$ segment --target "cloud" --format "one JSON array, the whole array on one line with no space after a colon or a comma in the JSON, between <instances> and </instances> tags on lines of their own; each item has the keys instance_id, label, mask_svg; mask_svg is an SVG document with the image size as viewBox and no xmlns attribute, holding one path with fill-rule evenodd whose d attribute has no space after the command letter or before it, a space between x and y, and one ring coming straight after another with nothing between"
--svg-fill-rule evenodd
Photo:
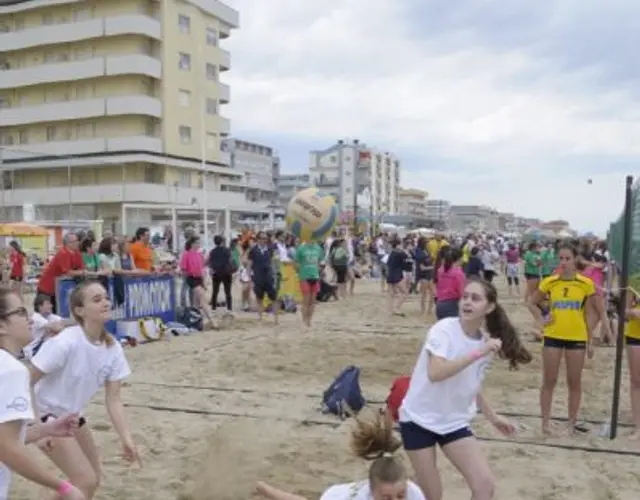
<instances>
[{"instance_id":1,"label":"cloud","mask_svg":"<svg viewBox=\"0 0 640 500\"><path fill-rule=\"evenodd\" d=\"M623 192L624 177L640 159L640 106L636 100L640 70L633 51L640 41L640 3L625 1L576 0L500 2L493 0L403 0L327 0L320 2L277 0L228 0L241 13L241 27L229 41L233 64L227 79L232 86L232 103L229 108L235 136L268 137L296 171L308 162L295 144L313 144L322 149L342 137L354 137L397 154L403 162L402 182L456 203L480 203L528 216L567 219L577 228L602 232L622 208L622 197L612 199L612 193ZM601 193L606 193L608 203L600 205Z\"/></svg>"}]
</instances>

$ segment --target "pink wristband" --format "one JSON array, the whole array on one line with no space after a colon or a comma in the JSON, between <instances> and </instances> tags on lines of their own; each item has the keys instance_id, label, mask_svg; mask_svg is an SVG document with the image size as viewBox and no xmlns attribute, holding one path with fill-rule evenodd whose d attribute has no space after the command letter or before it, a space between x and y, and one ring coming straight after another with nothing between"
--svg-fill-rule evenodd
<instances>
[{"instance_id":1,"label":"pink wristband","mask_svg":"<svg viewBox=\"0 0 640 500\"><path fill-rule=\"evenodd\" d=\"M58 496L59 494L62 498L68 495L73 489L73 485L69 481L63 480L60 484L57 490Z\"/></svg>"},{"instance_id":2,"label":"pink wristband","mask_svg":"<svg viewBox=\"0 0 640 500\"><path fill-rule=\"evenodd\" d=\"M485 356L483 352L479 350L475 350L470 353L470 357L475 361Z\"/></svg>"}]
</instances>

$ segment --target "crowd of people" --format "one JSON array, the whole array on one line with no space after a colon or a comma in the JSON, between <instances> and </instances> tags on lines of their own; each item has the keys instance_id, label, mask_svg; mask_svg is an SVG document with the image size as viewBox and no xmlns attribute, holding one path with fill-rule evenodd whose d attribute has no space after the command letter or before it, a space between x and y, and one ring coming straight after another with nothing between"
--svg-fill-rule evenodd
<instances>
[{"instance_id":1,"label":"crowd of people","mask_svg":"<svg viewBox=\"0 0 640 500\"><path fill-rule=\"evenodd\" d=\"M22 250L12 246L12 286L0 290L0 499L9 494L10 470L52 491L52 498L93 499L102 477L100 458L83 410L101 387L105 387L106 409L129 462L141 461L120 399L121 382L131 373L122 347L104 328L113 308L101 278L116 273L173 273L182 275L185 292L215 327L218 290L224 288L226 311L233 312L232 287L236 281L242 289L242 309L256 309L260 320L266 312L263 299L268 298L277 323L281 265L293 265L300 281L302 323L309 328L324 284L331 287L336 300L352 300L359 278L380 279L381 291L388 294L390 315L401 317L407 295L417 293L421 316L435 316L396 412L389 408L372 421L356 418L352 447L358 456L373 459L368 481L330 487L321 498L325 500L441 499L444 491L435 457L438 446L466 480L474 500L494 499L496 485L489 465L470 428L477 409L504 435L513 435L516 426L495 413L482 394L482 382L493 357L498 356L515 369L533 360L522 333L517 332L500 302L494 282L497 275L505 275L512 304L523 299L536 325L535 337L542 339L542 382L540 400L542 433L556 433L551 424L551 403L562 358L566 363L568 387L568 433L576 432L582 394L581 381L585 358L592 357L597 344L614 342L612 321L627 321L626 339L631 387L633 438L640 438L640 306L631 296L623 318L612 317L606 303L613 266L603 244L589 241L519 242L483 235L446 239L444 234L404 236L380 234L370 239L349 235L347 231L332 234L325 242L298 242L284 232L245 232L228 244L218 235L210 252L205 254L199 235L187 235L184 250L173 267L155 259L148 228L140 228L131 242L106 234L99 241L90 234L69 234L38 280L32 321L21 295L19 274L13 275ZM79 279L69 301L71 318L57 316L55 279L64 276ZM65 478L44 469L24 445L35 441ZM298 496L261 482L256 492L273 500L300 500ZM413 484L395 452L400 446L406 451L417 482ZM399 420L400 440L394 436L394 412ZM521 269L527 287L519 298ZM210 282L213 294L205 293Z\"/></svg>"}]
</instances>

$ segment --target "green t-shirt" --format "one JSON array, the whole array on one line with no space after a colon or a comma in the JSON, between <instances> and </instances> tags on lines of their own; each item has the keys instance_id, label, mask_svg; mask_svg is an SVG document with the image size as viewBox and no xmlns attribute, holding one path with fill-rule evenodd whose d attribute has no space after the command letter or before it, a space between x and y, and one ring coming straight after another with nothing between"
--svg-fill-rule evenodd
<instances>
[{"instance_id":1,"label":"green t-shirt","mask_svg":"<svg viewBox=\"0 0 640 500\"><path fill-rule=\"evenodd\" d=\"M526 251L524 257L524 270L525 274L535 275L539 275L541 270L538 264L539 264L541 260L539 253L532 251Z\"/></svg>"},{"instance_id":2,"label":"green t-shirt","mask_svg":"<svg viewBox=\"0 0 640 500\"><path fill-rule=\"evenodd\" d=\"M241 262L241 257L240 252L237 246L235 246L231 251L232 258L236 269L239 269Z\"/></svg>"},{"instance_id":3,"label":"green t-shirt","mask_svg":"<svg viewBox=\"0 0 640 500\"><path fill-rule=\"evenodd\" d=\"M92 272L97 272L100 268L100 263L98 254L94 253L88 253L84 252L86 253L82 253L82 257L85 270Z\"/></svg>"},{"instance_id":4,"label":"green t-shirt","mask_svg":"<svg viewBox=\"0 0 640 500\"><path fill-rule=\"evenodd\" d=\"M301 243L296 250L294 261L298 264L298 274L300 280L318 280L320 276L319 270L319 266L324 256L324 253L321 247L315 243Z\"/></svg>"},{"instance_id":5,"label":"green t-shirt","mask_svg":"<svg viewBox=\"0 0 640 500\"><path fill-rule=\"evenodd\" d=\"M542 268L542 275L547 276L551 275L558 265L558 260L556 256L554 248L546 248L541 252Z\"/></svg>"}]
</instances>

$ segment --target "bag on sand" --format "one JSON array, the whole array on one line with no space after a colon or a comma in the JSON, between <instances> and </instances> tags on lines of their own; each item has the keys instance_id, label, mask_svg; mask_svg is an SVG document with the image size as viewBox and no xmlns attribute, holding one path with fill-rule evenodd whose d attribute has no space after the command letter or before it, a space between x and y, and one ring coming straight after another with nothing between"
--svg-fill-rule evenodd
<instances>
[{"instance_id":1,"label":"bag on sand","mask_svg":"<svg viewBox=\"0 0 640 500\"><path fill-rule=\"evenodd\" d=\"M188 307L183 309L179 315L178 322L184 325L188 328L203 331L203 318L202 314L198 308L192 307Z\"/></svg>"},{"instance_id":2,"label":"bag on sand","mask_svg":"<svg viewBox=\"0 0 640 500\"><path fill-rule=\"evenodd\" d=\"M388 413L392 416L394 422L398 422L399 418L399 409L409 388L411 377L407 376L403 376L395 379L393 383L389 394L386 400L386 405Z\"/></svg>"},{"instance_id":3,"label":"bag on sand","mask_svg":"<svg viewBox=\"0 0 640 500\"><path fill-rule=\"evenodd\" d=\"M336 378L323 395L323 412L335 414L343 419L347 418L353 412L357 413L363 408L366 403L359 384L360 368L350 365L343 370Z\"/></svg>"}]
</instances>

